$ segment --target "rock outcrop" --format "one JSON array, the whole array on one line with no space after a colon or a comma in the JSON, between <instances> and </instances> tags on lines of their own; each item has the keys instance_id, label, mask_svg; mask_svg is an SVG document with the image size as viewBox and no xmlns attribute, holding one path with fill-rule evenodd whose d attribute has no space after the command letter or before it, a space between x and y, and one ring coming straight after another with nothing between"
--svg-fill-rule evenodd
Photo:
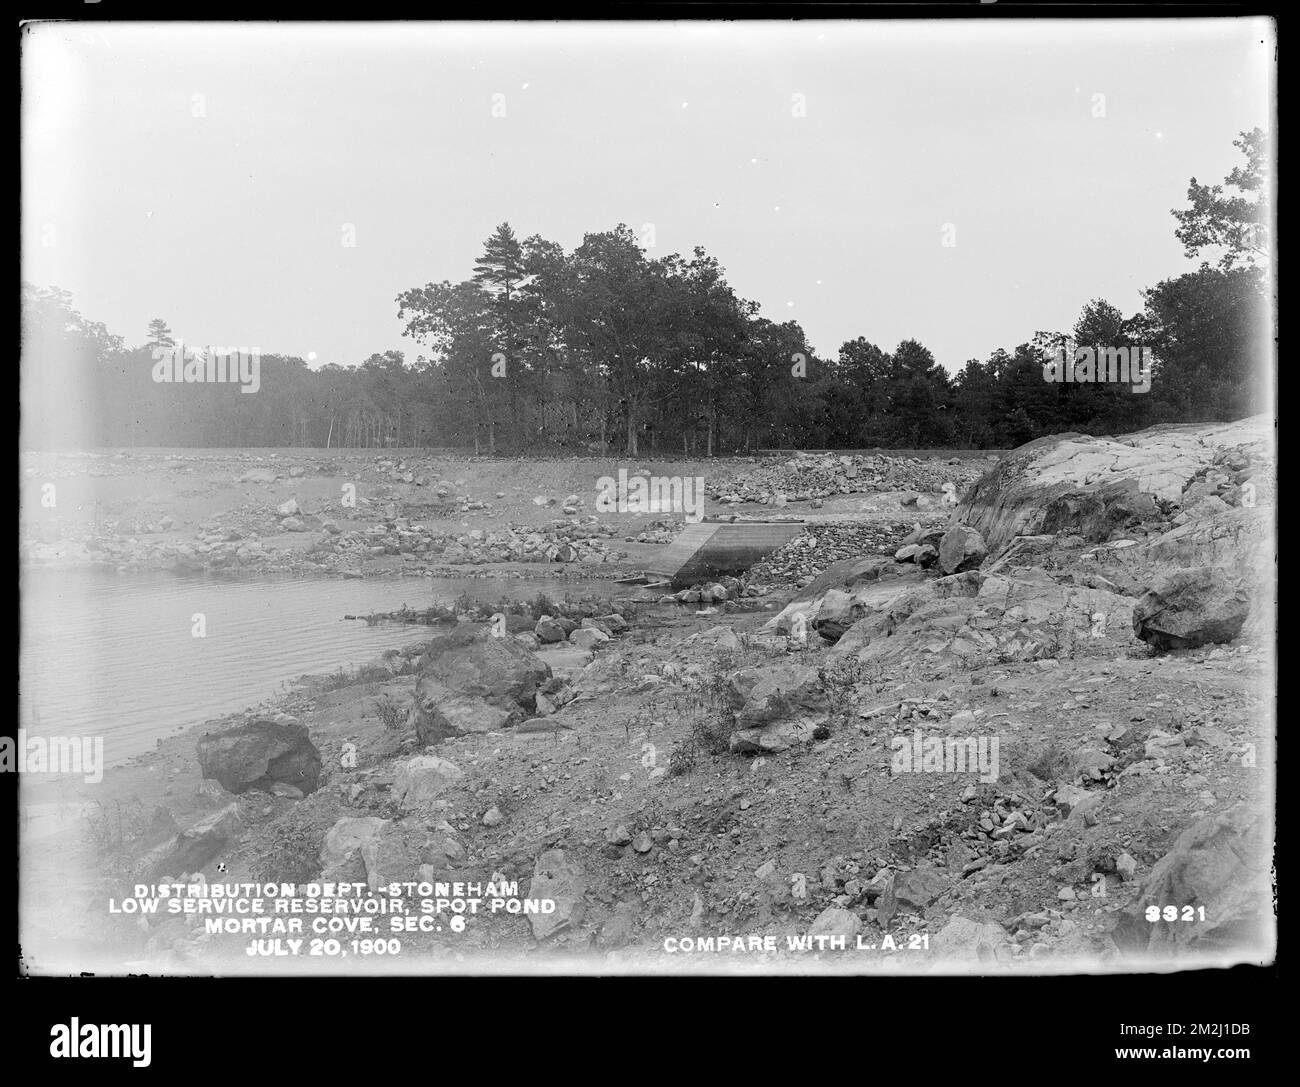
<instances>
[{"instance_id":1,"label":"rock outcrop","mask_svg":"<svg viewBox=\"0 0 1300 1087\"><path fill-rule=\"evenodd\" d=\"M832 658L849 657L862 661L892 661L906 668L955 658L973 663L1028 661L1113 651L1132 642L1132 599L1116 593L1056 580L1049 571L1026 568L1013 577L970 571L911 587L888 604L851 626L831 652Z\"/></svg>"},{"instance_id":2,"label":"rock outcrop","mask_svg":"<svg viewBox=\"0 0 1300 1087\"><path fill-rule=\"evenodd\" d=\"M1209 954L1255 947L1263 958L1273 940L1275 921L1270 867L1272 862L1271 823L1268 811L1239 805L1231 810L1203 818L1180 834L1171 851L1158 861L1141 886L1141 898L1131 914L1117 926L1116 943L1138 953L1156 957L1189 950ZM1177 906L1175 918L1169 920L1164 913L1167 906ZM1155 906L1159 912L1157 920L1149 920L1146 911Z\"/></svg>"},{"instance_id":3,"label":"rock outcrop","mask_svg":"<svg viewBox=\"0 0 1300 1087\"><path fill-rule=\"evenodd\" d=\"M1197 485L1217 464L1243 463L1244 467L1225 472L1212 486L1223 486L1225 494L1254 478L1253 461L1267 459L1272 421L1259 416L1227 425L1163 425L1117 439L1066 433L1038 439L1009 453L971 488L953 515L953 522L967 525L979 531L993 554L998 552L1016 536L1072 531L1092 542L1100 542L1137 524L1161 518L1158 502L1179 505L1207 493L1207 485Z\"/></svg>"}]
</instances>

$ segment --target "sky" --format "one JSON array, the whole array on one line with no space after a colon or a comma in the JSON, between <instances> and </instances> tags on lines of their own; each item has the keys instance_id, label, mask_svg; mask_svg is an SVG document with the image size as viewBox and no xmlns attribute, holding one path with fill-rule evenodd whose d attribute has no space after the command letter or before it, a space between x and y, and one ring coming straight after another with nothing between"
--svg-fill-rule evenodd
<instances>
[{"instance_id":1,"label":"sky","mask_svg":"<svg viewBox=\"0 0 1300 1087\"><path fill-rule=\"evenodd\" d=\"M221 344L351 366L389 348L419 354L397 317L396 295L429 282L464 280L498 222L574 249L586 234L628 223L657 257L702 246L723 265L732 286L773 321L799 320L814 351L827 356L858 335L886 349L914 337L948 369L1029 340L1036 330L1069 329L1087 300L1104 297L1129 315L1141 308L1141 289L1195 268L1174 236L1173 208L1185 206L1189 178L1218 183L1242 158L1231 142L1245 128L1273 129L1273 25L1264 19L1066 21L972 19L953 21L427 24L28 24L22 47L22 279L71 291L76 309L138 346L156 316L189 344Z\"/></svg>"}]
</instances>

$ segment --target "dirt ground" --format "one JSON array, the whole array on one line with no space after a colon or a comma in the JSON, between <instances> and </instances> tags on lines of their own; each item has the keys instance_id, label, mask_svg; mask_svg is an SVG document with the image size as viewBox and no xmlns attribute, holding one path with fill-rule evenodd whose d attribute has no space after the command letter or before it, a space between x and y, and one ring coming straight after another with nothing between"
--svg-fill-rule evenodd
<instances>
[{"instance_id":1,"label":"dirt ground","mask_svg":"<svg viewBox=\"0 0 1300 1087\"><path fill-rule=\"evenodd\" d=\"M475 917L463 931L404 935L399 960L252 959L244 936L203 936L191 919L112 916L105 904L128 894L140 855L180 829L234 802L244 825L237 842L202 869L209 881L312 878L325 834L343 816L403 817L391 794L398 761L421 750L405 716L414 696L414 676L364 676L342 686L308 678L276 707L306 723L324 764L321 788L302 800L249 791L237 798L202 791L193 733L173 736L95 785L26 780L21 898L26 966L35 973L84 969L162 973L580 970L595 972L805 970L913 972L967 968L1052 971L1132 969L1133 913L1142 879L1196 819L1240 805L1267 806L1274 760L1267 702L1271 648L1242 642L1157 655L1144 646L1047 662L954 662L856 674L822 736L805 748L758 756L710 750L711 692L738 666L831 665L830 646L761 630L791 596L789 589L728 606L694 607L643 602L629 609L630 629L589 653L566 644L537 652L578 694L557 716L558 731L473 734L446 740L436 751L465 771L419 819L445 826L462 848L449 879L530 881L540 852L557 847L582 864L586 891L559 932L539 940L523 916ZM174 516L181 531L221 510L291 490L304 505L334 498L348 458L313 456L338 468L268 485L230 482L239 467L213 455L181 453L191 472L148 461L139 472L59 480L59 516L85 516L96 499L121 517ZM594 462L466 464L467 490L494 502L472 520L482 526L554 516L532 503L535 494L567 494L607 470ZM892 738L957 720L999 735L1002 772L993 783L967 773L894 773ZM856 950L787 950L824 910L850 908L862 922ZM829 521L911 519L892 492L835 497L807 515ZM928 902L881 911L883 883L922 868L937 880ZM683 940L722 935L775 937L779 951L737 955L678 950ZM938 940L954 917L998 928L998 955ZM1051 793L1068 781L1105 794L1094 815L1066 816ZM1152 733L1183 738L1165 759L1143 753ZM683 475L694 470L679 463L651 467ZM998 835L1014 816L1025 832ZM402 710L385 721L384 701Z\"/></svg>"}]
</instances>

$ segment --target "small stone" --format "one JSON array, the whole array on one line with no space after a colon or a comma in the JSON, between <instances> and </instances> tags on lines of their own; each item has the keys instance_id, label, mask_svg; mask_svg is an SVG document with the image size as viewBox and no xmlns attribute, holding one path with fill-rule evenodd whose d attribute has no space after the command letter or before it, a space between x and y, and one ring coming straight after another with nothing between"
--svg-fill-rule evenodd
<instances>
[{"instance_id":1,"label":"small stone","mask_svg":"<svg viewBox=\"0 0 1300 1087\"><path fill-rule=\"evenodd\" d=\"M632 839L630 834L625 825L620 824L616 827L606 832L606 839L608 843L618 846L625 846L629 844Z\"/></svg>"},{"instance_id":2,"label":"small stone","mask_svg":"<svg viewBox=\"0 0 1300 1087\"><path fill-rule=\"evenodd\" d=\"M632 842L632 846L635 851L643 854L649 852L653 844L650 835L645 832L641 832Z\"/></svg>"},{"instance_id":3,"label":"small stone","mask_svg":"<svg viewBox=\"0 0 1300 1087\"><path fill-rule=\"evenodd\" d=\"M500 824L504 821L504 817L498 807L493 806L482 816L482 825L490 827L494 827Z\"/></svg>"}]
</instances>

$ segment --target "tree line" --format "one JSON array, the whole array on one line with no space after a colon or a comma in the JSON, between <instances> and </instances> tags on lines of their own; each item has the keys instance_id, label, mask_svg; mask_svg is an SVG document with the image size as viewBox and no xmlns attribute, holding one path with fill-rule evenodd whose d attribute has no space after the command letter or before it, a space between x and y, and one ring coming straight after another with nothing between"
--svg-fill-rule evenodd
<instances>
[{"instance_id":1,"label":"tree line","mask_svg":"<svg viewBox=\"0 0 1300 1087\"><path fill-rule=\"evenodd\" d=\"M1116 434L1163 422L1228 420L1261 411L1267 401L1256 364L1269 345L1267 144L1258 128L1233 141L1246 160L1216 187L1192 181L1175 232L1190 259L1213 247L1221 258L1144 290L1142 310L1128 316L1104 299L1089 300L1070 330L1036 331L1014 349L1000 349L950 374L916 338L886 349L862 337L844 343L832 357L815 355L797 321L773 322L733 291L718 260L703 249L652 259L628 226L588 235L572 252L538 235L520 239L506 222L488 238L467 279L409 288L394 300L414 352L384 351L354 366L327 365L313 371L301 357L261 355L259 390L247 396L236 383L178 384L156 380L158 353L176 344L164 319L151 321L146 343L134 347L77 312L65 290L22 285L24 443L30 446L456 447L491 454L615 452L630 456L708 456L771 448L1003 448L1063 430ZM1136 393L1129 384L1045 381L1043 364L1054 351L1084 345L1149 347L1155 360L1150 392Z\"/></svg>"}]
</instances>

